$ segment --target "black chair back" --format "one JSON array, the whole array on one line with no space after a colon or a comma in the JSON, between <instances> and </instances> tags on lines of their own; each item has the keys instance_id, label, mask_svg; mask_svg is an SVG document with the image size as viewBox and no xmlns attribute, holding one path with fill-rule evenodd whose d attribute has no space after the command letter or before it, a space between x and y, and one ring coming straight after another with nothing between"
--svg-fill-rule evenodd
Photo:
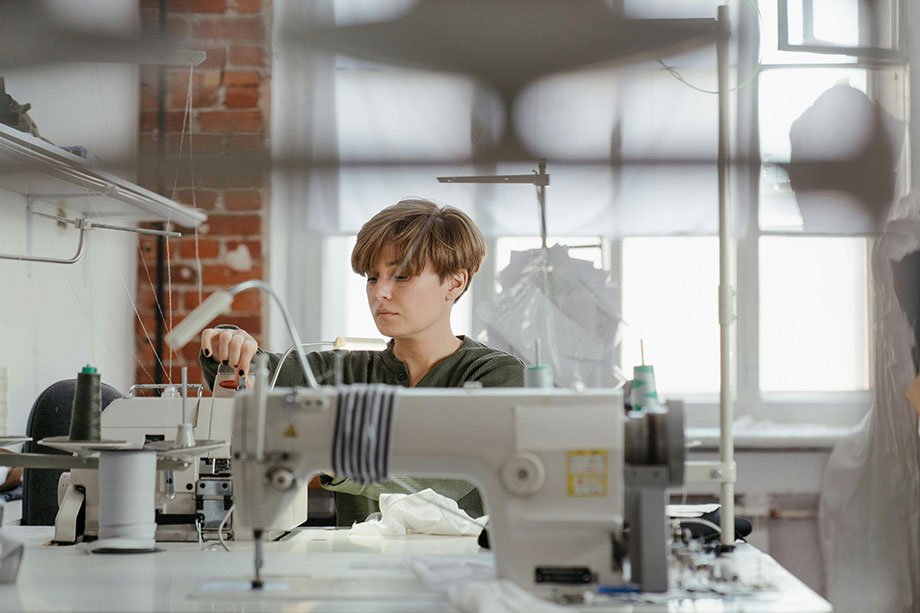
<instances>
[{"instance_id":1,"label":"black chair back","mask_svg":"<svg viewBox=\"0 0 920 613\"><path fill-rule=\"evenodd\" d=\"M60 454L69 455L65 452L41 445L37 441L48 437L69 435L72 405L76 387L76 379L57 381L44 390L38 397L33 404L27 424L26 435L32 437L31 441L25 443L23 451L27 453ZM26 468L23 472L22 512L21 525L53 525L58 511L57 493L59 477L64 471L60 469L41 469ZM103 411L113 400L123 396L116 388L101 382L101 403Z\"/></svg>"}]
</instances>

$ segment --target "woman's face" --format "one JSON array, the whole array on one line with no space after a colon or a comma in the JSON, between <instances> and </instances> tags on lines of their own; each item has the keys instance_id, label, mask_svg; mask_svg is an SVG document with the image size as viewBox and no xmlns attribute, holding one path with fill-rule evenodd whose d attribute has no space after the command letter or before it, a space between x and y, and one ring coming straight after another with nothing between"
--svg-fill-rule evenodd
<instances>
[{"instance_id":1,"label":"woman's face","mask_svg":"<svg viewBox=\"0 0 920 613\"><path fill-rule=\"evenodd\" d=\"M459 293L457 289L458 277L463 277L461 283L465 283L465 273L449 275L442 280L429 263L418 274L411 276L403 273L400 262L393 254L385 253L379 256L367 276L366 289L369 306L376 325L382 335L393 338L418 338L429 332L450 331L450 315L452 306Z\"/></svg>"}]
</instances>

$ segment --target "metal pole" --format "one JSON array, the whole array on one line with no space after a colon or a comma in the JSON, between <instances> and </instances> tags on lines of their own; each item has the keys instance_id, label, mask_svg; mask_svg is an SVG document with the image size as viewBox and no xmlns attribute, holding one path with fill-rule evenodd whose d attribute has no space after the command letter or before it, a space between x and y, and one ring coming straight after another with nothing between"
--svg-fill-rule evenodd
<instances>
[{"instance_id":1,"label":"metal pole","mask_svg":"<svg viewBox=\"0 0 920 613\"><path fill-rule=\"evenodd\" d=\"M157 192L165 196L166 120L166 67L160 64L157 69ZM156 275L155 294L159 305L165 304L166 240L164 236L158 236L156 246ZM165 328L164 321L165 313L160 312L155 319L156 323L154 343L155 356L163 356ZM167 35L167 0L159 0L158 7L158 33L161 40ZM154 385L163 383L163 369L154 366ZM168 224L162 223L162 230L168 230ZM171 379L171 372L166 378Z\"/></svg>"},{"instance_id":2,"label":"metal pole","mask_svg":"<svg viewBox=\"0 0 920 613\"><path fill-rule=\"evenodd\" d=\"M544 251L547 247L547 230L546 207L546 187L542 180L538 184L538 201L540 210L541 222L541 246ZM545 173L546 167L546 160L542 159L538 161L538 175L542 177Z\"/></svg>"},{"instance_id":3,"label":"metal pole","mask_svg":"<svg viewBox=\"0 0 920 613\"><path fill-rule=\"evenodd\" d=\"M729 112L729 63L730 25L727 5L718 6L717 21L718 31L716 44L718 81L718 163L719 225L719 251L720 271L719 294L720 360L720 461L724 473L726 468L734 466L734 453L732 431L734 391L733 371L734 349L733 325L735 318L734 308L733 263L734 250L732 240L732 228L730 211L729 192L730 123ZM720 500L721 508L721 542L723 549L733 549L734 537L734 478L727 478L721 482Z\"/></svg>"}]
</instances>

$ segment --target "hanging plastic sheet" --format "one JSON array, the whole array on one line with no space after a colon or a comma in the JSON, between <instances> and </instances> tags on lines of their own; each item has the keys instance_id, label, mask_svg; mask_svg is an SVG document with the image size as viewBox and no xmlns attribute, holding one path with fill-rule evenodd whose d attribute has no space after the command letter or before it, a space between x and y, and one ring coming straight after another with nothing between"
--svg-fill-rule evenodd
<instances>
[{"instance_id":1,"label":"hanging plastic sheet","mask_svg":"<svg viewBox=\"0 0 920 613\"><path fill-rule=\"evenodd\" d=\"M528 364L547 363L552 367L556 386L569 386L579 383L589 387L612 387L620 383L614 372L616 347L619 340L621 318L617 308L617 287L609 281L607 273L597 269L588 261L570 258L566 246L556 245L552 248L513 252L510 263L498 276L503 291L477 311L484 324L490 346L510 352L523 358Z\"/></svg>"},{"instance_id":2,"label":"hanging plastic sheet","mask_svg":"<svg viewBox=\"0 0 920 613\"><path fill-rule=\"evenodd\" d=\"M828 596L836 611L849 612L882 611L895 612L920 611L920 436L917 411L905 395L917 375L912 353L919 343L916 336L920 275L920 260L913 257L920 252L920 218L890 222L873 253L875 328L875 395L872 408L856 430L836 445L826 466L820 504L820 532L827 573Z\"/></svg>"}]
</instances>

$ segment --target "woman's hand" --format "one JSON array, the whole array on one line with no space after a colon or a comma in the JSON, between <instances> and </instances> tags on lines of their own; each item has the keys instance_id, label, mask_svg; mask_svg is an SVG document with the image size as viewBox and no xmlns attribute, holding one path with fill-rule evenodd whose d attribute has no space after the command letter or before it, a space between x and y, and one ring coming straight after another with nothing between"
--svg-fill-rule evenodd
<instances>
[{"instance_id":1,"label":"woman's hand","mask_svg":"<svg viewBox=\"0 0 920 613\"><path fill-rule=\"evenodd\" d=\"M248 374L252 358L256 355L258 348L256 340L244 330L237 328L209 328L204 330L201 335L201 349L204 355L219 362L226 362L236 370L241 377Z\"/></svg>"}]
</instances>

